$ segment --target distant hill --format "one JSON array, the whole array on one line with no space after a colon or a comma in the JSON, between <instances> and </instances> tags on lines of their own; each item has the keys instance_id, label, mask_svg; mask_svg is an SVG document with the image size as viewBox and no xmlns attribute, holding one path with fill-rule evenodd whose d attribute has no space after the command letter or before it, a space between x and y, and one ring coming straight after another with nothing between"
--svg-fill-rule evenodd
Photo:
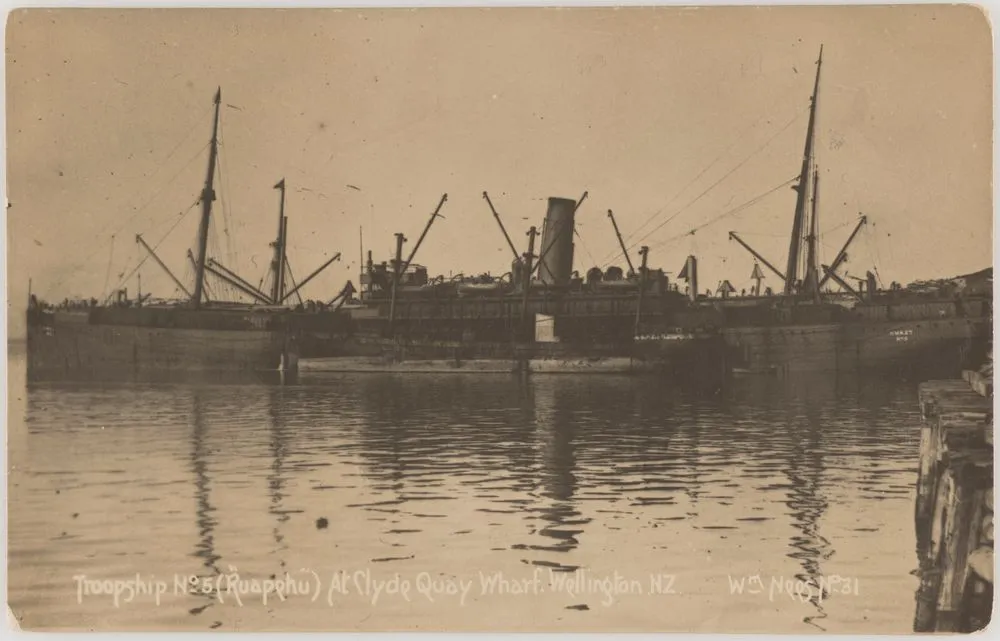
<instances>
[{"instance_id":1,"label":"distant hill","mask_svg":"<svg viewBox=\"0 0 1000 641\"><path fill-rule=\"evenodd\" d=\"M956 277L956 279L964 279L968 283L972 281L992 282L993 274L993 267L989 267L974 273Z\"/></svg>"},{"instance_id":2,"label":"distant hill","mask_svg":"<svg viewBox=\"0 0 1000 641\"><path fill-rule=\"evenodd\" d=\"M987 294L992 292L993 268L989 267L973 273L948 278L914 281L906 286L907 290L922 292L927 292L953 288L968 294Z\"/></svg>"}]
</instances>

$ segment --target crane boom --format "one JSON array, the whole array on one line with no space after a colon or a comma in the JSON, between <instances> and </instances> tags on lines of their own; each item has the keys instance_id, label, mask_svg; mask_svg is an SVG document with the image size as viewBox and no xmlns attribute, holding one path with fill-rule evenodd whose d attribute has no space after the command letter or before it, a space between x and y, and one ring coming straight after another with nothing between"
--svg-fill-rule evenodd
<instances>
[{"instance_id":1,"label":"crane boom","mask_svg":"<svg viewBox=\"0 0 1000 641\"><path fill-rule=\"evenodd\" d=\"M737 235L736 232L731 231L728 236L732 239L735 240L750 253L778 276L781 280L785 280L785 275L781 272L762 256L752 248Z\"/></svg>"}]
</instances>

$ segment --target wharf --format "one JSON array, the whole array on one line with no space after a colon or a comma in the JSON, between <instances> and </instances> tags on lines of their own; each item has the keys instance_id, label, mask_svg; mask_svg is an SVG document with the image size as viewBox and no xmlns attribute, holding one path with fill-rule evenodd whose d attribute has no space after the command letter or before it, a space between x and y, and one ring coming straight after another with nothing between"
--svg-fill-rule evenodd
<instances>
[{"instance_id":1,"label":"wharf","mask_svg":"<svg viewBox=\"0 0 1000 641\"><path fill-rule=\"evenodd\" d=\"M992 363L979 372L965 371L962 380L928 381L920 385L919 396L922 415L919 475L915 517L920 579L914 625L915 632L973 632L986 626L991 618L994 576L994 541Z\"/></svg>"},{"instance_id":2,"label":"wharf","mask_svg":"<svg viewBox=\"0 0 1000 641\"><path fill-rule=\"evenodd\" d=\"M652 370L652 365L642 360L626 357L604 357L505 359L428 359L396 360L379 357L332 357L301 359L298 364L299 374L320 373L358 373L365 372L388 373L478 373L496 374L503 373L546 374L569 373L621 374L645 372Z\"/></svg>"}]
</instances>

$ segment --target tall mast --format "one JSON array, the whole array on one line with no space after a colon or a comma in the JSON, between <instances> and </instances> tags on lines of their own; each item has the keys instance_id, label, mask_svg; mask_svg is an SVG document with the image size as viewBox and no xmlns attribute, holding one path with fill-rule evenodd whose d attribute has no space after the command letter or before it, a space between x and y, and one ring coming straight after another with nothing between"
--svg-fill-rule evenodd
<instances>
[{"instance_id":1,"label":"tall mast","mask_svg":"<svg viewBox=\"0 0 1000 641\"><path fill-rule=\"evenodd\" d=\"M221 86L217 91L214 101L215 109L207 173L205 184L201 199L202 205L202 214L199 229L199 235L198 256L196 262L196 279L194 291L191 298L191 302L195 308L200 308L202 303L208 235L212 204L215 199L214 180L218 151L218 133L221 97Z\"/></svg>"},{"instance_id":2,"label":"tall mast","mask_svg":"<svg viewBox=\"0 0 1000 641\"><path fill-rule=\"evenodd\" d=\"M796 189L797 193L797 198L785 279L785 295L794 294L799 275L799 264L802 258L801 253L801 244L807 211L810 201L812 168L814 161L814 142L817 104L823 48L821 44L814 87L811 99L810 112L801 171Z\"/></svg>"},{"instance_id":3,"label":"tall mast","mask_svg":"<svg viewBox=\"0 0 1000 641\"><path fill-rule=\"evenodd\" d=\"M289 266L287 259L286 245L287 241L287 231L288 219L284 215L282 219L281 242L281 264L277 302L280 303L284 298L286 286L285 277L287 273L294 283L294 279Z\"/></svg>"},{"instance_id":4,"label":"tall mast","mask_svg":"<svg viewBox=\"0 0 1000 641\"><path fill-rule=\"evenodd\" d=\"M273 279L271 297L274 304L278 304L282 298L284 271L285 218L284 214L285 192L285 181L283 177L273 188L280 190L280 200L278 222L278 229L276 239L274 243L274 253L272 261L272 267Z\"/></svg>"},{"instance_id":5,"label":"tall mast","mask_svg":"<svg viewBox=\"0 0 1000 641\"><path fill-rule=\"evenodd\" d=\"M819 302L820 296L818 262L818 237L819 233L818 220L819 172L814 169L812 185L810 227L807 239L807 250L806 273L804 281L804 287L807 293L812 296L815 301Z\"/></svg>"},{"instance_id":6,"label":"tall mast","mask_svg":"<svg viewBox=\"0 0 1000 641\"><path fill-rule=\"evenodd\" d=\"M359 237L360 251L359 268L360 272L359 277L359 285L363 288L365 277L364 254L363 227L359 227ZM359 300L363 298L363 289L358 291Z\"/></svg>"}]
</instances>

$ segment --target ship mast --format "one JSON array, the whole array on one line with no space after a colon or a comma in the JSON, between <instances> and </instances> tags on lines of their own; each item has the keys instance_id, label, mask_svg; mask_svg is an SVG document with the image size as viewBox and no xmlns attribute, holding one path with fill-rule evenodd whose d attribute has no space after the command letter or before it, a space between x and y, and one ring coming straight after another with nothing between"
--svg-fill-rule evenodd
<instances>
[{"instance_id":1,"label":"ship mast","mask_svg":"<svg viewBox=\"0 0 1000 641\"><path fill-rule=\"evenodd\" d=\"M806 275L804 281L804 292L811 295L816 302L820 302L819 273L817 268L818 260L818 251L817 247L819 235L818 220L819 172L814 169L812 186L811 203L810 229L807 239Z\"/></svg>"},{"instance_id":2,"label":"ship mast","mask_svg":"<svg viewBox=\"0 0 1000 641\"><path fill-rule=\"evenodd\" d=\"M799 268L802 257L802 247L803 233L807 228L805 218L810 215L809 208L813 195L813 186L812 181L815 165L814 148L817 105L823 49L821 45L817 66L814 88L811 98L810 111L801 171L796 188L797 198L785 279L784 294L789 295L796 294L799 280ZM808 287L810 283L818 283L815 251L810 250L803 285ZM811 228L808 241L811 248L816 243Z\"/></svg>"},{"instance_id":3,"label":"ship mast","mask_svg":"<svg viewBox=\"0 0 1000 641\"><path fill-rule=\"evenodd\" d=\"M218 133L221 97L221 86L217 91L214 101L215 109L207 173L205 184L201 199L202 207L202 214L199 229L199 235L198 254L196 264L196 279L194 291L191 297L191 302L196 309L201 307L204 281L207 245L212 203L215 199L214 178L218 153Z\"/></svg>"},{"instance_id":4,"label":"ship mast","mask_svg":"<svg viewBox=\"0 0 1000 641\"><path fill-rule=\"evenodd\" d=\"M274 277L271 295L272 303L276 305L281 303L284 297L284 278L286 254L285 249L287 226L287 219L284 214L285 202L285 181L283 177L273 188L280 191L280 199L277 237L273 244L274 254L272 261L272 272Z\"/></svg>"}]
</instances>

